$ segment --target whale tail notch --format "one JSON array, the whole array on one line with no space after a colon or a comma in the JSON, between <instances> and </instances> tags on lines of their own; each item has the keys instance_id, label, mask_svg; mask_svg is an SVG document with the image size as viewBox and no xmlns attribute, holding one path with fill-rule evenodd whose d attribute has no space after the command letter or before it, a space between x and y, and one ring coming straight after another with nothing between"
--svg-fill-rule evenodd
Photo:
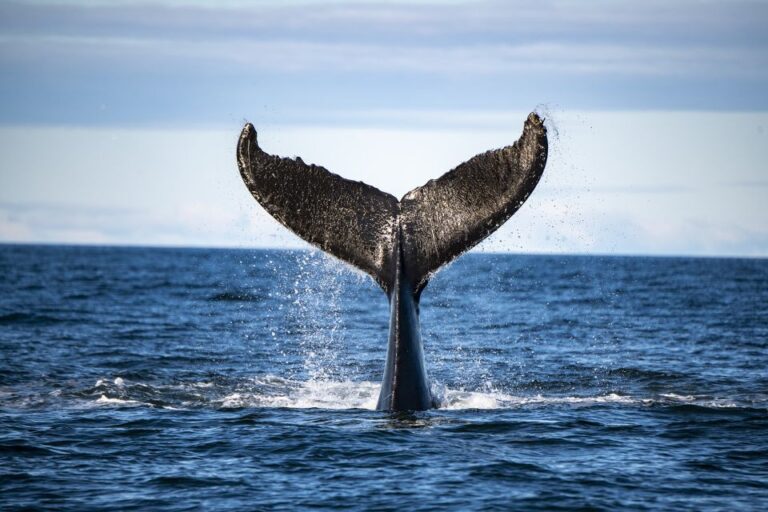
<instances>
[{"instance_id":1,"label":"whale tail notch","mask_svg":"<svg viewBox=\"0 0 768 512\"><path fill-rule=\"evenodd\" d=\"M401 255L417 296L437 270L490 235L522 206L537 184L545 167L548 149L546 129L541 118L532 112L525 123L522 136L513 145L479 154L438 178L409 192L399 201L393 196L364 183L345 179L319 166L306 164L300 158L290 159L267 154L258 146L256 132L251 123L245 126L239 139L237 157L241 175L249 191L270 215L306 241L366 272L389 294L394 286L398 260Z\"/></svg>"}]
</instances>

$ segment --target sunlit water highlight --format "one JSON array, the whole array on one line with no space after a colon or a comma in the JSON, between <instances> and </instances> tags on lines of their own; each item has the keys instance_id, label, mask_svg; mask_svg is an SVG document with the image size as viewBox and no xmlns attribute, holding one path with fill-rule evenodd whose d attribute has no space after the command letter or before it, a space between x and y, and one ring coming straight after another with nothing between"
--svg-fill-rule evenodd
<instances>
[{"instance_id":1,"label":"sunlit water highlight","mask_svg":"<svg viewBox=\"0 0 768 512\"><path fill-rule=\"evenodd\" d=\"M544 509L766 509L768 498L768 264L766 260L467 255L436 277L423 294L422 320L429 371L441 409L415 414L388 414L374 411L386 351L387 305L384 295L366 278L315 252L26 247L4 246L0 256L0 508L169 510L334 508L353 509Z\"/></svg>"}]
</instances>

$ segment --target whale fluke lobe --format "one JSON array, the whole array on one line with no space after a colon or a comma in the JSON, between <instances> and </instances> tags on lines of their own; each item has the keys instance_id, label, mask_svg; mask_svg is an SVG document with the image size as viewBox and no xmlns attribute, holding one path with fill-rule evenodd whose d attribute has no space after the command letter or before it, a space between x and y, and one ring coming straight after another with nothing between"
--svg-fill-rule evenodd
<instances>
[{"instance_id":1,"label":"whale fluke lobe","mask_svg":"<svg viewBox=\"0 0 768 512\"><path fill-rule=\"evenodd\" d=\"M242 131L237 150L240 173L249 191L265 210L277 220L306 241L368 273L387 291L391 288L394 278L395 265L394 242L398 204L395 197L364 183L347 180L319 166L305 164L300 158L292 159L269 155L258 146L256 131L250 123Z\"/></svg>"},{"instance_id":2,"label":"whale fluke lobe","mask_svg":"<svg viewBox=\"0 0 768 512\"><path fill-rule=\"evenodd\" d=\"M533 191L545 168L548 150L546 129L538 115L532 112L527 119L522 136L513 145L479 154L440 177L406 194L400 201L400 224L403 229L403 248L405 259L409 263L417 290L422 290L431 274L490 235L517 211Z\"/></svg>"},{"instance_id":3,"label":"whale fluke lobe","mask_svg":"<svg viewBox=\"0 0 768 512\"><path fill-rule=\"evenodd\" d=\"M526 121L522 136L513 145L479 154L438 178L409 192L400 200L365 183L347 180L319 166L306 164L300 158L292 159L267 154L258 146L256 132L250 123L243 128L236 153L241 176L254 198L277 220L306 241L368 273L386 292L390 301L390 329L388 355L378 408L384 410L421 410L435 407L425 370L418 318L419 297L430 277L442 266L483 240L515 213L533 191L545 168L548 150L546 129L541 118L533 112Z\"/></svg>"}]
</instances>

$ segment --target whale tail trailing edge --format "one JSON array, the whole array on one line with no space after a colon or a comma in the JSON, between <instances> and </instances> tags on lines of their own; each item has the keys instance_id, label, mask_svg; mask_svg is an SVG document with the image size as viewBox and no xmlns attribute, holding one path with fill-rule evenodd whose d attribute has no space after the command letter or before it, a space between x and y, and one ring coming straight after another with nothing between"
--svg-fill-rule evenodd
<instances>
[{"instance_id":1,"label":"whale tail trailing edge","mask_svg":"<svg viewBox=\"0 0 768 512\"><path fill-rule=\"evenodd\" d=\"M241 134L237 151L240 173L251 194L273 217L306 241L368 273L389 295L395 284L398 260L401 254L416 294L427 284L429 277L441 267L491 234L524 203L540 179L547 160L546 129L538 115L531 113L526 121L522 136L513 145L479 154L440 177L408 193L400 200L369 185L345 179L319 166L305 164L300 158L292 159L269 155L258 146L256 132L251 124L246 125Z\"/></svg>"}]
</instances>

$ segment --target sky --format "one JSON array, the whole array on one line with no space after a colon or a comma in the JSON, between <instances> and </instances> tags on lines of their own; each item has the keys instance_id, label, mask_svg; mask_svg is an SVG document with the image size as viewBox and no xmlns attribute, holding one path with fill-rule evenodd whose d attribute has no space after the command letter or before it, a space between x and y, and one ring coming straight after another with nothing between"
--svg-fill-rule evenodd
<instances>
[{"instance_id":1,"label":"sky","mask_svg":"<svg viewBox=\"0 0 768 512\"><path fill-rule=\"evenodd\" d=\"M768 257L768 1L721 0L501 1L202 0L0 1L0 242L257 247L298 247L302 242L271 219L252 199L239 179L233 150L244 122L253 122L264 150L318 164L346 177L364 181L399 196L482 151L513 143L529 111L544 115L550 136L550 158L542 181L526 204L481 250L524 252Z\"/></svg>"}]
</instances>

